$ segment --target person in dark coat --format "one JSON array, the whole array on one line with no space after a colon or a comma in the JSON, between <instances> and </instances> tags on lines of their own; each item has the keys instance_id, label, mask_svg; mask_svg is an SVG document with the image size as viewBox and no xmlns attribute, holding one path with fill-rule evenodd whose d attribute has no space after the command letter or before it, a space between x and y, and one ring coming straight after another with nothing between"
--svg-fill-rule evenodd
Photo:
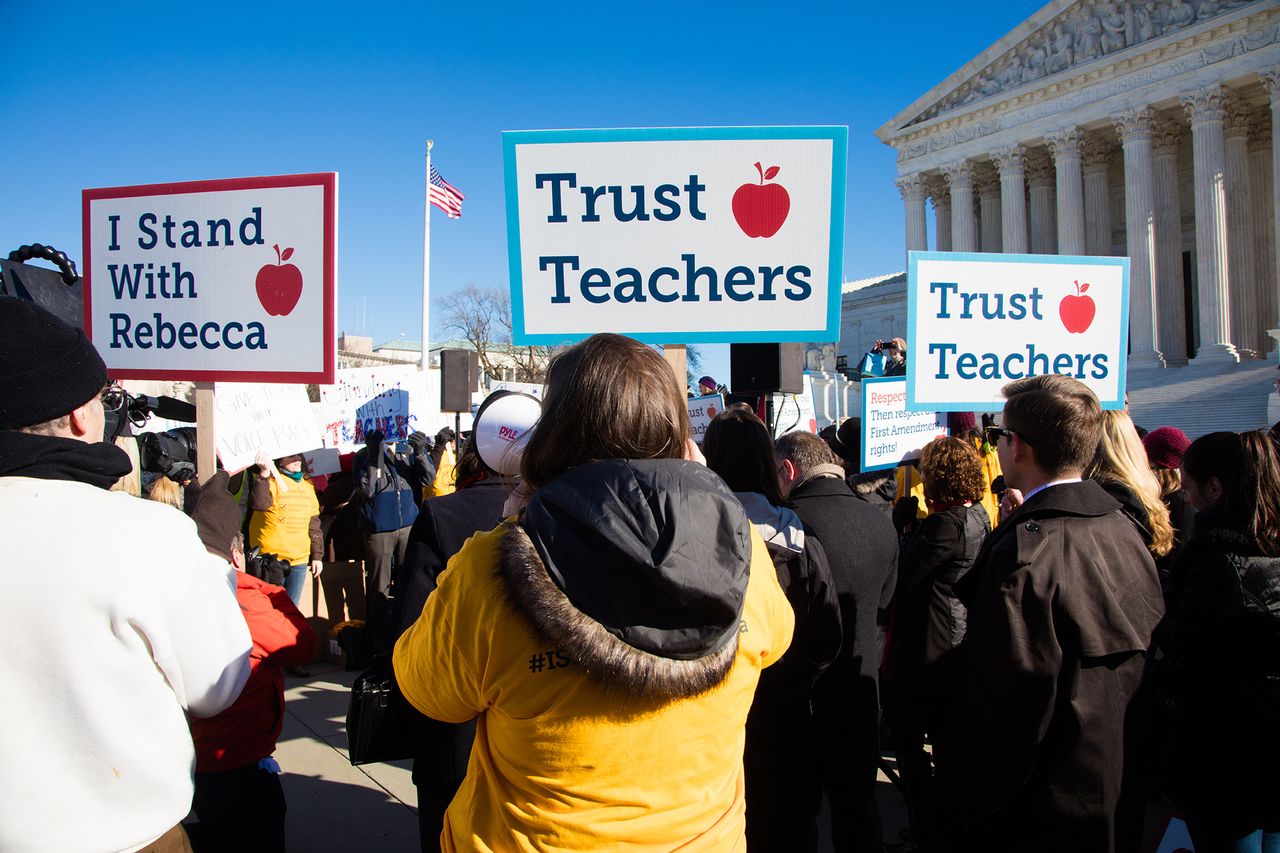
<instances>
[{"instance_id":1,"label":"person in dark coat","mask_svg":"<svg viewBox=\"0 0 1280 853\"><path fill-rule=\"evenodd\" d=\"M744 757L747 849L760 853L817 850L817 819L821 804L821 787L817 776L812 707L812 688L838 655L842 640L839 602L822 544L805 529L798 515L784 505L768 429L750 409L734 407L717 415L708 426L701 445L709 468L719 474L741 503L749 520L761 533L796 619L792 643L784 657L762 673L747 721Z\"/></svg>"},{"instance_id":2,"label":"person in dark coat","mask_svg":"<svg viewBox=\"0 0 1280 853\"><path fill-rule=\"evenodd\" d=\"M964 638L968 613L954 593L954 586L968 572L991 525L981 501L988 490L981 457L966 437L942 437L923 447L920 460L924 491L932 512L920 523L902 551L899 562L891 646L888 658L886 701L897 764L902 777L912 827L918 850L931 849L934 835L930 805L932 794L932 764L924 748L926 731L936 753L945 748L941 743L945 703L955 689L955 650Z\"/></svg>"},{"instance_id":3,"label":"person in dark coat","mask_svg":"<svg viewBox=\"0 0 1280 853\"><path fill-rule=\"evenodd\" d=\"M409 481L417 500L424 500L426 496L426 489L433 484L436 476L436 468L431 455L433 448L432 440L420 431L415 431L406 438L409 449L407 456L409 467Z\"/></svg>"},{"instance_id":4,"label":"person in dark coat","mask_svg":"<svg viewBox=\"0 0 1280 853\"><path fill-rule=\"evenodd\" d=\"M1162 584L1168 593L1172 587L1172 569L1178 554L1191 537L1195 510L1182 486L1180 471L1183 457L1190 444L1189 438L1178 427L1162 426L1151 431L1141 440L1147 455L1149 465L1161 489L1161 499L1168 511L1174 535L1172 549L1166 554L1155 559Z\"/></svg>"},{"instance_id":5,"label":"person in dark coat","mask_svg":"<svg viewBox=\"0 0 1280 853\"><path fill-rule=\"evenodd\" d=\"M476 453L474 437L468 439L457 461L457 491L425 501L410 532L404 562L396 574L393 619L396 640L417 620L448 561L474 533L495 528L502 519L502 507L509 493L508 483L486 470ZM439 851L444 812L464 779L476 730L475 721L454 725L422 717L417 732L418 750L414 760L412 780L417 788L421 847L423 851Z\"/></svg>"},{"instance_id":6,"label":"person in dark coat","mask_svg":"<svg viewBox=\"0 0 1280 853\"><path fill-rule=\"evenodd\" d=\"M1082 383L1062 375L1041 375L1004 386L1003 427L988 428L988 440L995 445L1008 486L1021 491L1025 500L986 537L971 570L955 589L968 611L967 633L957 660L959 688L937 763L935 808L942 830L957 851L1044 851L1048 853L1103 853L1136 850L1141 830L1142 794L1139 693L1147 650L1164 607L1151 553L1121 508L1097 483L1080 479L1100 440L1103 416L1097 397Z\"/></svg>"},{"instance_id":7,"label":"person in dark coat","mask_svg":"<svg viewBox=\"0 0 1280 853\"><path fill-rule=\"evenodd\" d=\"M892 512L896 489L892 470L883 470L863 472L861 468L861 418L846 418L838 427L831 425L820 431L819 436L824 439L844 469L846 482L856 497L874 506L888 515Z\"/></svg>"},{"instance_id":8,"label":"person in dark coat","mask_svg":"<svg viewBox=\"0 0 1280 853\"><path fill-rule=\"evenodd\" d=\"M824 441L811 433L797 432L779 438L774 448L784 493L807 528L824 545L840 604L843 639L840 654L814 688L814 714L822 783L830 805L833 844L836 850L881 850L882 831L875 798L876 775L879 758L879 718L878 673L882 657L884 628L897 576L898 541L889 518L880 510L854 496L845 482L843 470Z\"/></svg>"},{"instance_id":9,"label":"person in dark coat","mask_svg":"<svg viewBox=\"0 0 1280 853\"><path fill-rule=\"evenodd\" d=\"M1191 442L1182 464L1182 481L1197 512L1193 535L1176 561L1169 614L1160 628L1152 670L1160 736L1158 747L1163 790L1182 809L1197 853L1280 849L1280 742L1275 735L1280 724L1280 450L1260 431L1241 434L1219 431Z\"/></svg>"}]
</instances>

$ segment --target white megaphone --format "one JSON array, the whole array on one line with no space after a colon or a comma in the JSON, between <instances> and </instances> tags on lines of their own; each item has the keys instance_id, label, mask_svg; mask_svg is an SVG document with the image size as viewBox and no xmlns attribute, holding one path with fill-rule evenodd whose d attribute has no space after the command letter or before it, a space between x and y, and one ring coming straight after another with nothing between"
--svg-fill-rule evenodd
<instances>
[{"instance_id":1,"label":"white megaphone","mask_svg":"<svg viewBox=\"0 0 1280 853\"><path fill-rule=\"evenodd\" d=\"M472 432L476 450L482 464L493 473L506 477L519 476L521 458L530 435L541 414L541 402L533 396L519 392L500 390L489 395L480 406L474 417Z\"/></svg>"}]
</instances>

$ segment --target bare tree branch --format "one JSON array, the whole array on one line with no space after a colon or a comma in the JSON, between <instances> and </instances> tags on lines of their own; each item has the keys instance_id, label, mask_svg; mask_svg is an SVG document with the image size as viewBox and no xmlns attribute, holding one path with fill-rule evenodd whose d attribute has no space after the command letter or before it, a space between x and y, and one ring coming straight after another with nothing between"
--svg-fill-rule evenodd
<instances>
[{"instance_id":1,"label":"bare tree branch","mask_svg":"<svg viewBox=\"0 0 1280 853\"><path fill-rule=\"evenodd\" d=\"M509 293L502 289L485 289L472 284L461 290L439 297L437 304L445 328L455 332L468 341L478 354L481 368L488 375L495 378L503 376L505 369L513 369L516 381L531 382L544 382L546 365L552 351L551 347L516 347L512 345L512 317Z\"/></svg>"}]
</instances>

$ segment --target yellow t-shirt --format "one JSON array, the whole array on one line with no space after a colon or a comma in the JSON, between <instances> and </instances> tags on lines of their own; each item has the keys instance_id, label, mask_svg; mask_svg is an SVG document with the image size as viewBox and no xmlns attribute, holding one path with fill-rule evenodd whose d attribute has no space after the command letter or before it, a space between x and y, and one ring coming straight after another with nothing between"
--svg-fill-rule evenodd
<instances>
[{"instance_id":1,"label":"yellow t-shirt","mask_svg":"<svg viewBox=\"0 0 1280 853\"><path fill-rule=\"evenodd\" d=\"M252 512L249 527L249 545L261 548L262 552L274 554L293 565L308 563L310 555L310 520L320 513L314 485L305 477L297 483L284 476L271 476L268 481L273 505L268 510Z\"/></svg>"},{"instance_id":2,"label":"yellow t-shirt","mask_svg":"<svg viewBox=\"0 0 1280 853\"><path fill-rule=\"evenodd\" d=\"M502 527L473 536L447 566L420 617L395 646L394 665L400 688L411 703L434 718L458 723L478 716L477 734L464 783L446 812L441 840L443 851L625 850L630 851L733 851L745 849L743 755L745 722L761 669L777 660L789 646L795 620L759 533L752 527L752 558L735 663L720 686L692 699L643 702L608 695L573 664L569 649L544 649L507 604L496 572Z\"/></svg>"},{"instance_id":3,"label":"yellow t-shirt","mask_svg":"<svg viewBox=\"0 0 1280 853\"><path fill-rule=\"evenodd\" d=\"M450 494L456 490L455 479L456 457L453 451L446 447L442 451L433 482L424 487L424 494L422 499Z\"/></svg>"}]
</instances>

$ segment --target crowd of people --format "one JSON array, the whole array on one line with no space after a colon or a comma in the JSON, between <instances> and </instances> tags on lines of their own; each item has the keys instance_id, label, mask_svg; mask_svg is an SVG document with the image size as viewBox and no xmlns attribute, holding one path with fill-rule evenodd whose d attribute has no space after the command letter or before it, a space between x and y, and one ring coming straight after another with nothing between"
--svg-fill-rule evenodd
<instances>
[{"instance_id":1,"label":"crowd of people","mask_svg":"<svg viewBox=\"0 0 1280 853\"><path fill-rule=\"evenodd\" d=\"M750 406L729 405L693 443L685 397L655 350L623 336L602 333L557 353L549 366L541 417L523 445L518 478L501 475L470 435L413 435L403 447L372 433L345 471L316 483L298 457L262 458L243 475L220 473L182 498L182 511L111 489L137 475L126 452L102 439L106 407L119 405L101 359L82 333L28 302L0 297L0 513L12 607L4 635L0 850L284 850L286 803L274 754L284 717L284 672L313 660L316 638L296 606L302 580L336 558L366 562L369 645L390 658L400 695L421 715L412 744L423 850L816 850L824 799L835 850L1139 851L1162 812L1184 817L1198 853L1280 850L1280 538L1280 452L1276 430L1188 437L1172 425L1145 432L1074 379L1050 374L1009 383L1000 417L980 426L971 414L953 413L950 432L895 471L860 471L857 420L775 439ZM877 805L877 776L892 755L911 823L903 839L885 837Z\"/></svg>"}]
</instances>

